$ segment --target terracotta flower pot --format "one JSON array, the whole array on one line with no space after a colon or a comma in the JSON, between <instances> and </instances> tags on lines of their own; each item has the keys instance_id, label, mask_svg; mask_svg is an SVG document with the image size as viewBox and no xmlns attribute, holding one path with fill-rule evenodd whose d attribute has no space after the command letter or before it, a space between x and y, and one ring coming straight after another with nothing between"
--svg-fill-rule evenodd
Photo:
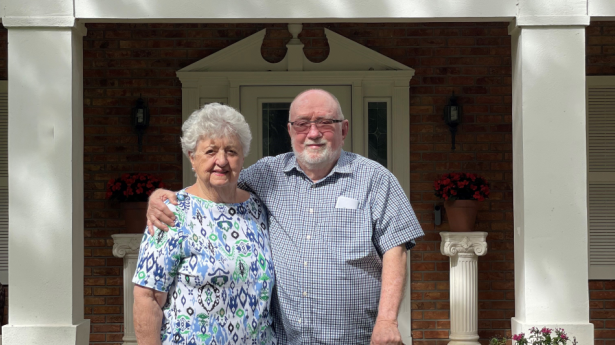
<instances>
[{"instance_id":1,"label":"terracotta flower pot","mask_svg":"<svg viewBox=\"0 0 615 345\"><path fill-rule=\"evenodd\" d=\"M147 202L124 202L120 204L125 222L125 228L123 233L144 233L146 225L146 220Z\"/></svg>"},{"instance_id":2,"label":"terracotta flower pot","mask_svg":"<svg viewBox=\"0 0 615 345\"><path fill-rule=\"evenodd\" d=\"M465 232L474 231L476 218L478 209L478 200L457 200L453 201L447 200L444 204L448 218L450 230L456 232Z\"/></svg>"}]
</instances>

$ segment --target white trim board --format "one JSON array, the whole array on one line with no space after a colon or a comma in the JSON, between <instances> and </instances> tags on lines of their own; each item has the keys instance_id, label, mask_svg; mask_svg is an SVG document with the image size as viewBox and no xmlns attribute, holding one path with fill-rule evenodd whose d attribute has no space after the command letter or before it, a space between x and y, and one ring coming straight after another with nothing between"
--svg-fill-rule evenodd
<instances>
[{"instance_id":1,"label":"white trim board","mask_svg":"<svg viewBox=\"0 0 615 345\"><path fill-rule=\"evenodd\" d=\"M161 19L170 20L189 20L193 22L201 21L242 22L287 22L291 19L303 22L325 21L329 22L344 21L370 21L374 22L419 20L428 21L458 20L475 21L508 21L517 14L516 0L422 0L408 1L386 0L364 1L335 0L331 1L321 0L312 1L292 0L278 0L256 1L234 0L219 1L213 0L182 0L176 1L160 0L138 1L114 0L75 0L75 14L77 18L92 19L98 20L103 19L115 20L120 19L133 21L140 20L157 21Z\"/></svg>"}]
</instances>

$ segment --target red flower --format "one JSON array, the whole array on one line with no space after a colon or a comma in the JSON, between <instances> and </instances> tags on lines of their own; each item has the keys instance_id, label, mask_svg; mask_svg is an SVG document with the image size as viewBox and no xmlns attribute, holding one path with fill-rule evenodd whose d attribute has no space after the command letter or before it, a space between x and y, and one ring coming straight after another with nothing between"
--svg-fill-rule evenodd
<instances>
[{"instance_id":1,"label":"red flower","mask_svg":"<svg viewBox=\"0 0 615 345\"><path fill-rule=\"evenodd\" d=\"M484 200L489 194L489 186L487 182L484 178L472 173L450 173L441 175L441 178L434 181L434 187L435 195L446 200L450 199L455 200Z\"/></svg>"},{"instance_id":2,"label":"red flower","mask_svg":"<svg viewBox=\"0 0 615 345\"><path fill-rule=\"evenodd\" d=\"M147 173L125 174L116 179L110 179L107 184L107 190L105 195L107 199L116 199L119 201L147 201L148 196L157 188L163 188L164 184L156 177Z\"/></svg>"}]
</instances>

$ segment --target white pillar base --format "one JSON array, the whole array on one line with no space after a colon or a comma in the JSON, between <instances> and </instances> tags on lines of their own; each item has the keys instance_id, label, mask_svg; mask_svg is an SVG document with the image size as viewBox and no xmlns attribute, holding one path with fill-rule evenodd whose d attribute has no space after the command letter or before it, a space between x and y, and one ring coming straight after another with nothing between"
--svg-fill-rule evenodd
<instances>
[{"instance_id":1,"label":"white pillar base","mask_svg":"<svg viewBox=\"0 0 615 345\"><path fill-rule=\"evenodd\" d=\"M123 345L138 345L134 328L133 315L133 310L134 298L133 291L134 285L131 280L135 273L140 245L144 234L117 234L112 236L114 241L113 252L114 256L124 259L123 276L124 302L124 330Z\"/></svg>"},{"instance_id":2,"label":"white pillar base","mask_svg":"<svg viewBox=\"0 0 615 345\"><path fill-rule=\"evenodd\" d=\"M450 342L446 344L449 345L480 345L480 344L479 340L478 342L479 336L477 336L473 337L473 340L453 340L451 335L449 338Z\"/></svg>"},{"instance_id":3,"label":"white pillar base","mask_svg":"<svg viewBox=\"0 0 615 345\"><path fill-rule=\"evenodd\" d=\"M90 325L90 320L86 320L76 325L13 325L9 324L2 327L2 345L21 345L25 344L32 345L81 345L89 343Z\"/></svg>"},{"instance_id":4,"label":"white pillar base","mask_svg":"<svg viewBox=\"0 0 615 345\"><path fill-rule=\"evenodd\" d=\"M478 256L484 256L487 252L486 232L440 232L442 240L440 249L442 254L450 257L450 315L451 330L448 345L480 345L478 333L478 268L477 264Z\"/></svg>"},{"instance_id":5,"label":"white pillar base","mask_svg":"<svg viewBox=\"0 0 615 345\"><path fill-rule=\"evenodd\" d=\"M524 322L515 317L511 318L512 328L512 333L514 334L525 333L527 338L530 328L535 327L541 329L544 327L552 329L559 328L563 328L571 340L575 337L580 345L589 344L594 344L594 325L591 323L572 323L550 324Z\"/></svg>"}]
</instances>

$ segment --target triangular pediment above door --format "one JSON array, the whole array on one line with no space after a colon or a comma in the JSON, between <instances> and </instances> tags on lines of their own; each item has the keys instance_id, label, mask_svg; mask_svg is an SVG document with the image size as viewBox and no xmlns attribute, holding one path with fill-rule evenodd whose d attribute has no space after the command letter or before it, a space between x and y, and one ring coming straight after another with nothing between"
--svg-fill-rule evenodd
<instances>
[{"instance_id":1,"label":"triangular pediment above door","mask_svg":"<svg viewBox=\"0 0 615 345\"><path fill-rule=\"evenodd\" d=\"M325 28L325 33L330 49L329 55L325 61L318 63L310 62L303 53L303 46L297 38L297 34L301 31L300 26L297 32L293 33L294 37L287 46L288 50L284 59L277 63L270 63L263 59L261 52L262 43L266 33L266 28L234 44L196 62L178 71L179 72L232 72L299 71L398 71L402 70L413 71L413 69Z\"/></svg>"}]
</instances>

